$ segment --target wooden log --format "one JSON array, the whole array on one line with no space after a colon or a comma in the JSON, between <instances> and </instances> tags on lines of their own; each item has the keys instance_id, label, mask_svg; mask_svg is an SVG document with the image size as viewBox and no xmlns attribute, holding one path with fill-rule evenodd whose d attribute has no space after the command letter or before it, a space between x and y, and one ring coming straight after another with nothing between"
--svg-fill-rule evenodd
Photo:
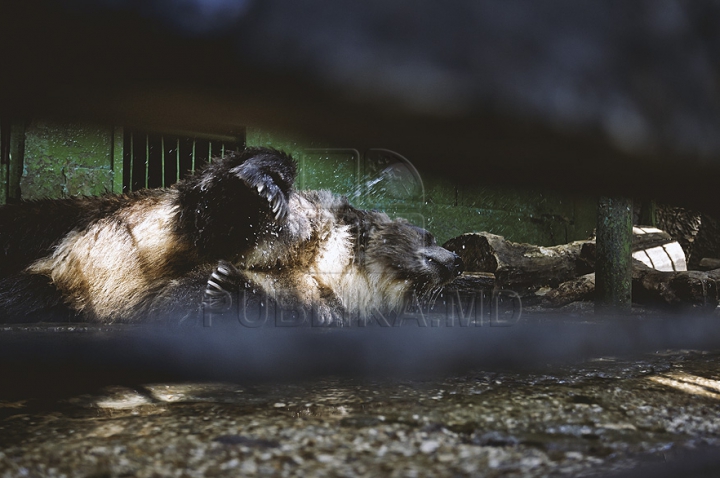
<instances>
[{"instance_id":1,"label":"wooden log","mask_svg":"<svg viewBox=\"0 0 720 478\"><path fill-rule=\"evenodd\" d=\"M562 245L545 247L508 241L504 237L485 232L463 234L446 242L443 246L461 256L467 272L487 272L495 275L498 285L505 286L533 286L537 288L548 286L554 287L565 281L595 271L596 245L594 240L577 241ZM674 242L668 233L655 229L633 228L632 253L666 245Z\"/></svg>"},{"instance_id":2,"label":"wooden log","mask_svg":"<svg viewBox=\"0 0 720 478\"><path fill-rule=\"evenodd\" d=\"M640 250L649 249L674 242L673 238L666 232L656 228L641 226L633 226L632 251L635 252Z\"/></svg>"},{"instance_id":3,"label":"wooden log","mask_svg":"<svg viewBox=\"0 0 720 478\"><path fill-rule=\"evenodd\" d=\"M720 270L706 272L700 271L687 271L675 272L659 271L648 267L638 261L633 262L633 295L636 302L650 305L657 304L672 306L687 306L702 309L714 310L720 302L719 286Z\"/></svg>"},{"instance_id":4,"label":"wooden log","mask_svg":"<svg viewBox=\"0 0 720 478\"><path fill-rule=\"evenodd\" d=\"M640 260L648 265L652 264L653 268L664 270L659 267L664 263L670 266L665 270L687 270L686 263L683 251L679 244L667 232L654 228L639 226L633 227L633 233L631 249L633 254L633 258ZM596 244L594 240L588 240L582 247L580 258L592 270L594 270L596 254ZM658 254L665 255L664 259L661 261L654 260Z\"/></svg>"},{"instance_id":5,"label":"wooden log","mask_svg":"<svg viewBox=\"0 0 720 478\"><path fill-rule=\"evenodd\" d=\"M639 260L654 269L665 271L686 271L687 267L686 254L678 242L673 240L671 236L666 232L656 228L639 226L641 227L633 227L632 254L633 258Z\"/></svg>"},{"instance_id":6,"label":"wooden log","mask_svg":"<svg viewBox=\"0 0 720 478\"><path fill-rule=\"evenodd\" d=\"M468 272L466 271L454 280L443 289L446 291L456 291L462 294L468 294L480 291L493 291L496 282L494 274L485 272Z\"/></svg>"},{"instance_id":7,"label":"wooden log","mask_svg":"<svg viewBox=\"0 0 720 478\"><path fill-rule=\"evenodd\" d=\"M468 294L479 290L491 290L496 286L510 289L550 307L559 307L575 301L593 299L595 292L595 275L592 271L595 263L596 244L593 240L575 242L558 246L546 247L515 243L493 234L482 232L464 234L445 243L444 247L459 254L465 263L466 272L447 288ZM659 271L649 267L637 260L632 261L632 286L634 301L645 305L682 306L704 309L714 309L720 301L720 268L709 272L687 271ZM665 246L673 241L669 235L661 231L634 232L632 248L634 252ZM552 288L547 293L536 295L537 290L547 287Z\"/></svg>"},{"instance_id":8,"label":"wooden log","mask_svg":"<svg viewBox=\"0 0 720 478\"><path fill-rule=\"evenodd\" d=\"M699 263L699 268L702 270L711 270L720 269L720 259L714 258L702 258Z\"/></svg>"},{"instance_id":9,"label":"wooden log","mask_svg":"<svg viewBox=\"0 0 720 478\"><path fill-rule=\"evenodd\" d=\"M584 245L589 241L579 241L551 247L545 247L507 241L504 237L484 232L463 234L446 242L443 247L460 255L468 272L485 272L494 274L497 285L508 288L530 288L535 289L545 286L555 287L565 281L591 272L592 268L582 256Z\"/></svg>"},{"instance_id":10,"label":"wooden log","mask_svg":"<svg viewBox=\"0 0 720 478\"><path fill-rule=\"evenodd\" d=\"M647 266L639 261L633 261L632 280L633 301L643 305L683 307L712 311L720 304L720 269L707 272L695 271L682 271L678 272L658 271ZM593 273L566 282L543 295L542 300L543 305L550 307L559 307L578 300L591 300L594 295L595 278Z\"/></svg>"},{"instance_id":11,"label":"wooden log","mask_svg":"<svg viewBox=\"0 0 720 478\"><path fill-rule=\"evenodd\" d=\"M595 286L595 273L590 273L563 283L556 288L549 291L542 298L543 305L550 307L560 307L576 301L591 300L594 298Z\"/></svg>"}]
</instances>

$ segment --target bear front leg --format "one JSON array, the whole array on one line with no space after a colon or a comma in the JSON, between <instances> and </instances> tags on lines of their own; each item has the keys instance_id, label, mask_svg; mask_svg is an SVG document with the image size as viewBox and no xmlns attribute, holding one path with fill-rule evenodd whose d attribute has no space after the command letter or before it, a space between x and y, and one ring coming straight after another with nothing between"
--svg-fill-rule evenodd
<instances>
[{"instance_id":1,"label":"bear front leg","mask_svg":"<svg viewBox=\"0 0 720 478\"><path fill-rule=\"evenodd\" d=\"M230 263L226 261L220 261L215 267L209 264L202 265L180 277L169 282L160 290L147 310L138 311L137 320L148 320L156 322L187 323L195 323L203 316L204 311L225 312L231 308L236 298L238 290L246 284L244 275Z\"/></svg>"},{"instance_id":2,"label":"bear front leg","mask_svg":"<svg viewBox=\"0 0 720 478\"><path fill-rule=\"evenodd\" d=\"M289 214L289 200L296 174L296 165L290 156L275 150L264 148L251 148L239 153L231 153L224 158L214 161L195 174L178 184L178 231L183 239L193 245L202 261L225 259L235 260L256 246L258 237L282 225Z\"/></svg>"}]
</instances>

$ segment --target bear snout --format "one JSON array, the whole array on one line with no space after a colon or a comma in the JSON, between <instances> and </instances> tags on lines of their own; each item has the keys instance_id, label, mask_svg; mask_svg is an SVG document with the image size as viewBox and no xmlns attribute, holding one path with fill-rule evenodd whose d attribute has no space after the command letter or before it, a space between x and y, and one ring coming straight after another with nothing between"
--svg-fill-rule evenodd
<instances>
[{"instance_id":1,"label":"bear snout","mask_svg":"<svg viewBox=\"0 0 720 478\"><path fill-rule=\"evenodd\" d=\"M449 273L449 280L451 280L460 275L461 275L464 270L464 264L461 258L455 253L450 253L452 254L451 259L444 264L447 269Z\"/></svg>"},{"instance_id":2,"label":"bear snout","mask_svg":"<svg viewBox=\"0 0 720 478\"><path fill-rule=\"evenodd\" d=\"M458 255L443 248L435 247L425 251L425 260L434 270L440 282L449 282L462 273L464 269L464 265L462 260Z\"/></svg>"},{"instance_id":3,"label":"bear snout","mask_svg":"<svg viewBox=\"0 0 720 478\"><path fill-rule=\"evenodd\" d=\"M454 270L454 275L457 276L461 275L464 270L464 264L460 256L454 253L453 252L454 260L453 266Z\"/></svg>"}]
</instances>

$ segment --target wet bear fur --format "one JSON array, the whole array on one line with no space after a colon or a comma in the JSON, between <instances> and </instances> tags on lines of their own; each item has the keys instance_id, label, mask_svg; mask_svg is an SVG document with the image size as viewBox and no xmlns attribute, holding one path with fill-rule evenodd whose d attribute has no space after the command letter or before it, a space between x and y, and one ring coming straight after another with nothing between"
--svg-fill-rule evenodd
<instances>
[{"instance_id":1,"label":"wet bear fur","mask_svg":"<svg viewBox=\"0 0 720 478\"><path fill-rule=\"evenodd\" d=\"M108 323L197 316L202 307L239 290L260 292L283 306L315 308L326 322L349 313L363 316L375 310L394 310L400 308L410 291L425 297L453 279L462 268L457 256L435 244L431 234L402 220L392 220L384 213L355 209L344 198L325 191L294 191L296 165L289 155L267 148L249 148L213 162L172 187L118 195L27 202L0 208L0 317L1 321L74 320Z\"/></svg>"}]
</instances>

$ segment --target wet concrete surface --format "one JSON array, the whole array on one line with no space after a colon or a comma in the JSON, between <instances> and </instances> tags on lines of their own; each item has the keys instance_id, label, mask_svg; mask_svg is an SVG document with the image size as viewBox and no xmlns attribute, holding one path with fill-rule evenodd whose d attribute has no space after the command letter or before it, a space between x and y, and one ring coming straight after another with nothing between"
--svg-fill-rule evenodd
<instances>
[{"instance_id":1,"label":"wet concrete surface","mask_svg":"<svg viewBox=\"0 0 720 478\"><path fill-rule=\"evenodd\" d=\"M670 350L623 358L601 357L581 361L540 365L531 371L473 370L424 379L333 377L243 385L211 382L153 383L131 386L108 386L86 393L0 401L0 476L315 476L602 476L651 470L665 463L683 463L685 454L705 449L704 461L720 452L720 441L720 352ZM704 469L714 470L720 459L710 458ZM714 476L690 472L684 476Z\"/></svg>"}]
</instances>

